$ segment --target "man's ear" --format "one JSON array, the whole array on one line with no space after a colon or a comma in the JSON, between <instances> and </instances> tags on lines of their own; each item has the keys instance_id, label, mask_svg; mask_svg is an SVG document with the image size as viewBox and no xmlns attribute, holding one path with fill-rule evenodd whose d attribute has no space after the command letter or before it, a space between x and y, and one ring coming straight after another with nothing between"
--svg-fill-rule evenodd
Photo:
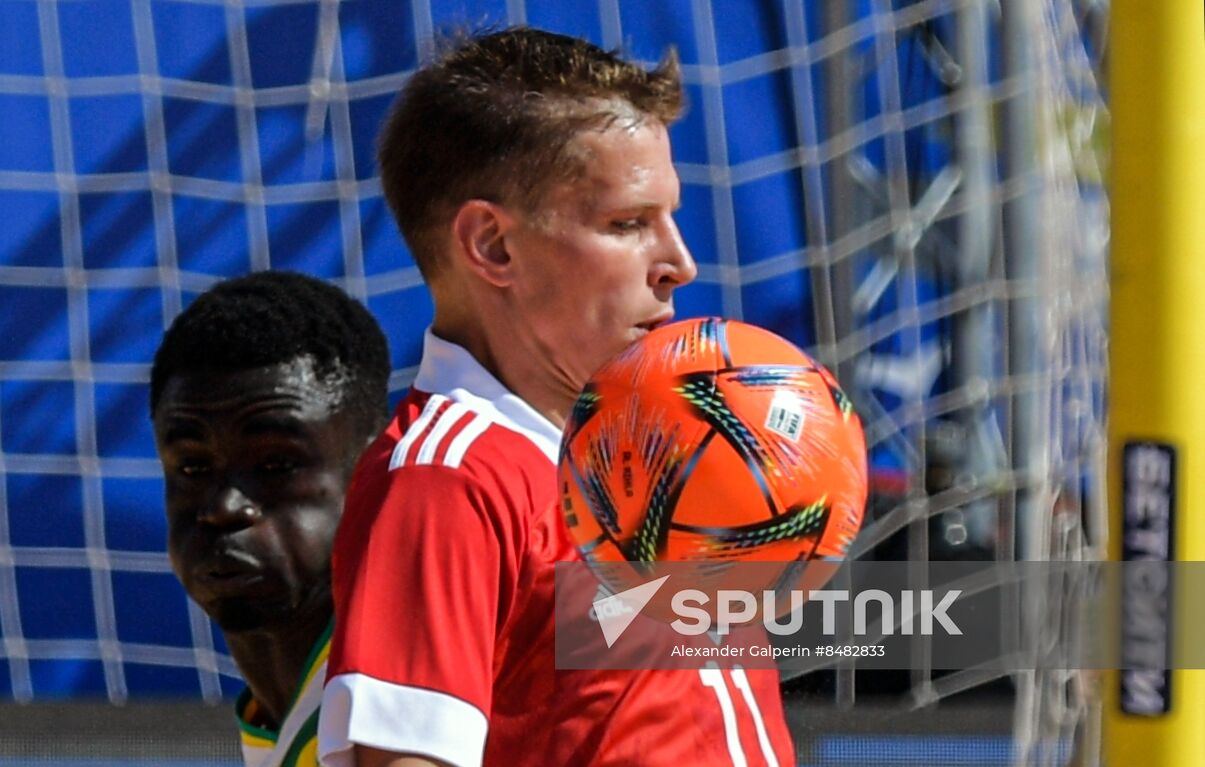
<instances>
[{"instance_id":1,"label":"man's ear","mask_svg":"<svg viewBox=\"0 0 1205 767\"><path fill-rule=\"evenodd\" d=\"M515 219L500 205L484 200L475 199L465 202L459 209L453 221L452 230L456 246L456 254L472 272L496 287L505 287L511 283L513 268L513 261L506 247L506 236L515 224Z\"/></svg>"}]
</instances>

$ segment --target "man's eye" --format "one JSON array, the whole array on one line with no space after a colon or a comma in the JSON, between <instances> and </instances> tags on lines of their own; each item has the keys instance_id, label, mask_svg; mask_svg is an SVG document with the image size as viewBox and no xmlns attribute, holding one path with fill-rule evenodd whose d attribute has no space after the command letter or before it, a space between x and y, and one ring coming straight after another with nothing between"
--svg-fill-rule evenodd
<instances>
[{"instance_id":1,"label":"man's eye","mask_svg":"<svg viewBox=\"0 0 1205 767\"><path fill-rule=\"evenodd\" d=\"M177 472L185 477L194 478L202 476L209 472L210 467L207 462L193 460L180 463L177 468Z\"/></svg>"},{"instance_id":2,"label":"man's eye","mask_svg":"<svg viewBox=\"0 0 1205 767\"><path fill-rule=\"evenodd\" d=\"M644 220L639 218L633 218L629 219L621 219L613 221L611 225L614 230L621 232L628 232L637 231L644 228L645 224Z\"/></svg>"},{"instance_id":3,"label":"man's eye","mask_svg":"<svg viewBox=\"0 0 1205 767\"><path fill-rule=\"evenodd\" d=\"M270 458L260 463L258 467L261 472L272 474L284 474L292 472L298 467L295 461L285 458Z\"/></svg>"}]
</instances>

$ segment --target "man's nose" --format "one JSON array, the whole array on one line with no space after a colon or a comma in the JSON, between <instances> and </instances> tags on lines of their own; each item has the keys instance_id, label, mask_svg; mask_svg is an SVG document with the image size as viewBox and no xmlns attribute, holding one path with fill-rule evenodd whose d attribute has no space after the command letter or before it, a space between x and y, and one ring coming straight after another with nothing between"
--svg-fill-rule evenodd
<instances>
[{"instance_id":1,"label":"man's nose","mask_svg":"<svg viewBox=\"0 0 1205 767\"><path fill-rule=\"evenodd\" d=\"M650 283L652 287L669 292L694 280L698 272L697 266L676 225L671 219L666 225L659 257L650 269ZM660 297L668 298L668 295Z\"/></svg>"},{"instance_id":2,"label":"man's nose","mask_svg":"<svg viewBox=\"0 0 1205 767\"><path fill-rule=\"evenodd\" d=\"M262 513L258 505L247 496L234 482L225 484L202 510L199 516L201 522L221 529L239 529L253 525L261 517Z\"/></svg>"}]
</instances>

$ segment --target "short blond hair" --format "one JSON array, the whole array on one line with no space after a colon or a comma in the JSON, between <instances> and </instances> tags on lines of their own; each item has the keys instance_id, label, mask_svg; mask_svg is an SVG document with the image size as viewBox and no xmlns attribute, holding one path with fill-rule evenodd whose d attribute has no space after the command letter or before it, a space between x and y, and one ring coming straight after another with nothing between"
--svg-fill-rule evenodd
<instances>
[{"instance_id":1,"label":"short blond hair","mask_svg":"<svg viewBox=\"0 0 1205 767\"><path fill-rule=\"evenodd\" d=\"M523 26L454 41L442 54L412 75L403 88L380 135L378 158L385 197L420 269L427 281L438 271L443 232L462 204L475 198L537 210L551 184L574 177L582 161L572 152L572 139L583 130L604 128L616 122L653 119L669 126L683 110L683 94L677 57L672 48L651 71L583 40Z\"/></svg>"}]
</instances>

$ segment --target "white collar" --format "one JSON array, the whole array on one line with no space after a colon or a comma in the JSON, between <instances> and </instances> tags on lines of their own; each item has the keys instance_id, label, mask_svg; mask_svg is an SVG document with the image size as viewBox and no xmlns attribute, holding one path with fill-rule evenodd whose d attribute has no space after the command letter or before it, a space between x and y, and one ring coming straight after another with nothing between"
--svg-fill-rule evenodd
<instances>
[{"instance_id":1,"label":"white collar","mask_svg":"<svg viewBox=\"0 0 1205 767\"><path fill-rule=\"evenodd\" d=\"M422 359L413 386L420 391L443 395L485 416L494 422L526 437L538 447L555 466L558 460L561 430L517 395L505 387L464 348L434 335L428 327L424 334Z\"/></svg>"}]
</instances>

